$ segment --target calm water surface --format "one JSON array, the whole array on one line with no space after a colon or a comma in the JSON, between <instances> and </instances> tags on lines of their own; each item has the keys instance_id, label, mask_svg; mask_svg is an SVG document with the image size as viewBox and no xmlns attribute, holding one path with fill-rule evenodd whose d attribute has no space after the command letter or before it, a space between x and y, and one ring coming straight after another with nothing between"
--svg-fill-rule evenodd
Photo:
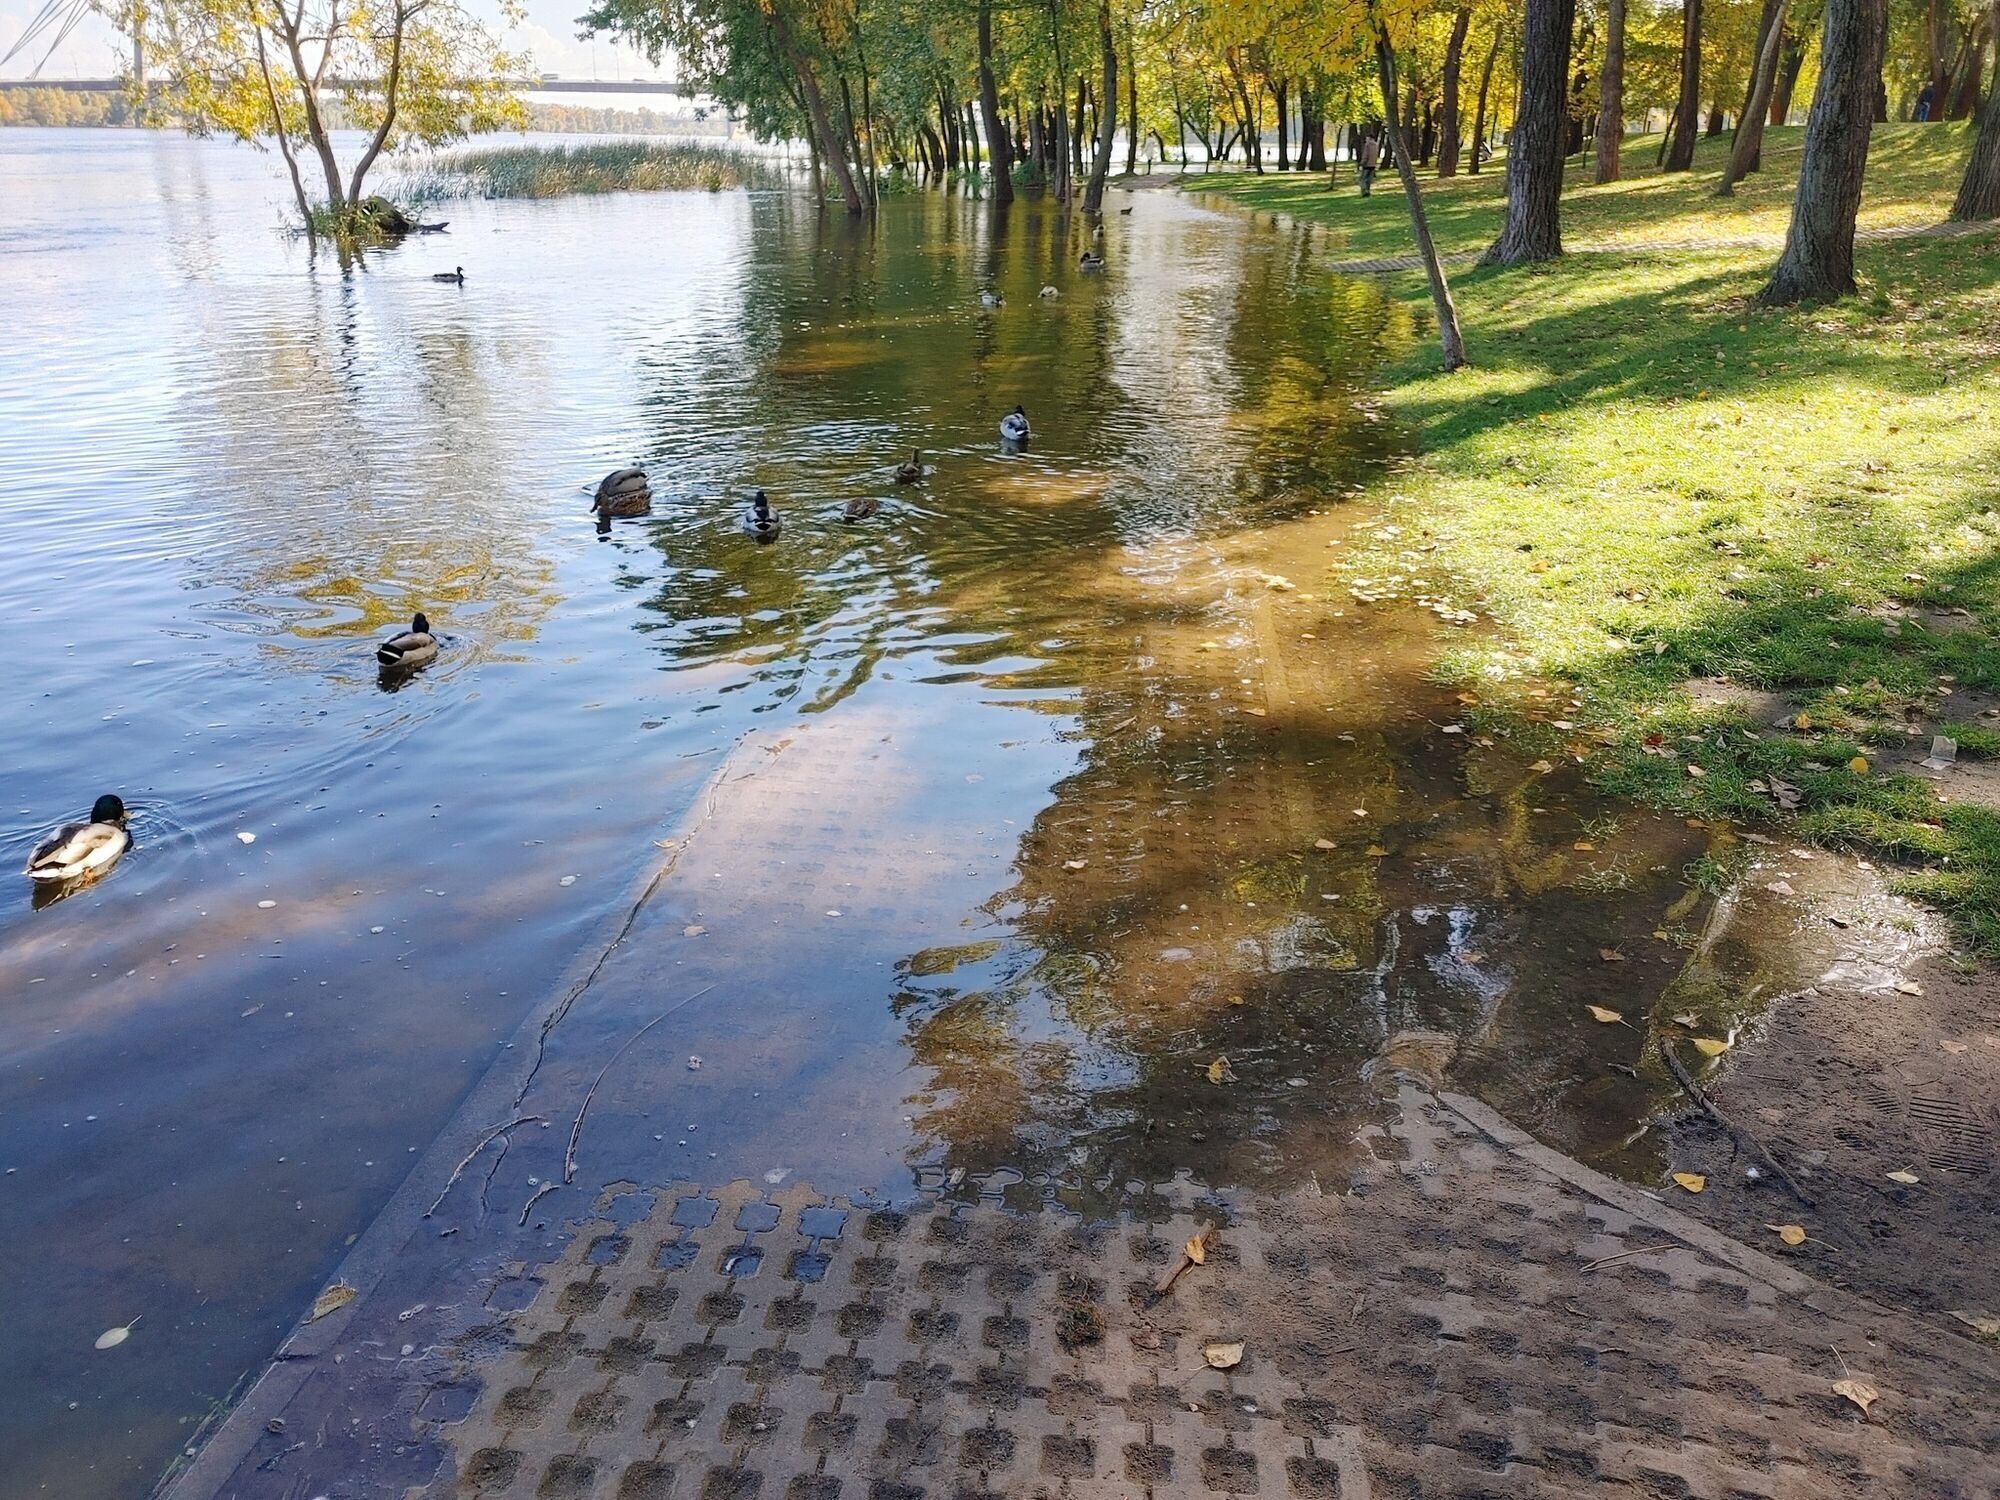
<instances>
[{"instance_id":1,"label":"calm water surface","mask_svg":"<svg viewBox=\"0 0 2000 1500\"><path fill-rule=\"evenodd\" d=\"M1613 829L1495 748L1441 732L1464 708L1421 678L1436 624L1313 597L1329 550L1381 519L1346 513L1341 498L1402 453L1362 400L1374 362L1415 335L1380 287L1323 275L1312 241L1152 192L1116 197L1108 275L1076 272L1086 227L1025 202L1004 219L943 196L895 201L866 229L782 191L449 205L451 232L344 266L281 234L285 188L269 159L161 134L1 132L0 623L14 654L0 734L0 856L15 869L39 834L112 789L134 807L135 849L107 880L41 911L17 877L0 893L0 1496L139 1493L211 1407L260 1361L506 1040L732 773L795 736L822 757L785 795L702 828L742 887L800 907L815 859L866 856L841 926L753 942L694 904L673 929L712 936L728 971L806 987L817 956L870 955L763 1064L764 1123L727 1107L665 1167L696 1175L762 1170L770 1137L838 1119L845 1152L799 1155L886 1191L964 1165L1109 1179L1193 1167L1213 1181L1286 1181L1335 1168L1384 1064L1444 1070L1580 1147L1616 1148L1645 1111L1636 1082L1593 1065L1610 1040L1574 1018L1601 988L1600 945L1633 953L1621 987L1664 984L1674 965L1642 955L1702 837L1676 825ZM656 512L595 536L581 486L631 461L653 472ZM421 608L445 638L439 662L407 684L379 683L371 644ZM777 499L785 536L760 549L736 525L752 486ZM1036 424L1027 455L997 452L996 418L1022 400ZM937 474L905 491L888 471L918 445ZM715 1045L780 1026L738 1007ZM130 1341L99 1354L95 1336L138 1316ZM868 495L883 512L850 528L841 507ZM706 1046L694 1013L667 1049Z\"/></svg>"}]
</instances>

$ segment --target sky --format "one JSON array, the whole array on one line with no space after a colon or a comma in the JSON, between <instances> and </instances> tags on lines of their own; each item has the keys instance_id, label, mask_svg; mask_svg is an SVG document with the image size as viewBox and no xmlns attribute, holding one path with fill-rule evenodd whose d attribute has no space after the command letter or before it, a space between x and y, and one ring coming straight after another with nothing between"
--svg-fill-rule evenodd
<instances>
[{"instance_id":1,"label":"sky","mask_svg":"<svg viewBox=\"0 0 2000 1500\"><path fill-rule=\"evenodd\" d=\"M586 8L587 0L525 0L526 22L502 35L508 48L527 52L534 58L536 70L572 77L616 80L660 77L666 70L654 70L637 50L603 39L579 41L574 16ZM129 62L129 48L104 21L94 15L83 21L40 71L48 79L109 76L118 72ZM8 52L40 8L41 0L0 0L0 56ZM0 76L27 77L47 49L47 34L5 67ZM490 19L498 13L491 0L466 0L467 10Z\"/></svg>"}]
</instances>

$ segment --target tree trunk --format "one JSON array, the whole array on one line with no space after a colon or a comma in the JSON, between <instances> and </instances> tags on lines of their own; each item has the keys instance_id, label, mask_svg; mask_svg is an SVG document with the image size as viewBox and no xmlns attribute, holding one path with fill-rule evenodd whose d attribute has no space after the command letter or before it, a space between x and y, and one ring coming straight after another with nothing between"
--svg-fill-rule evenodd
<instances>
[{"instance_id":1,"label":"tree trunk","mask_svg":"<svg viewBox=\"0 0 2000 1500\"><path fill-rule=\"evenodd\" d=\"M789 24L780 9L774 6L768 14L774 36L793 71L806 102L809 120L819 141L822 157L833 167L848 213L857 215L864 212L864 204L847 159L846 148L834 128L815 74L799 49Z\"/></svg>"},{"instance_id":2,"label":"tree trunk","mask_svg":"<svg viewBox=\"0 0 2000 1500\"><path fill-rule=\"evenodd\" d=\"M1568 118L1567 85L1575 0L1526 0L1520 87L1507 169L1508 201L1503 232L1482 258L1485 264L1509 265L1555 258L1561 254L1560 208Z\"/></svg>"},{"instance_id":3,"label":"tree trunk","mask_svg":"<svg viewBox=\"0 0 2000 1500\"><path fill-rule=\"evenodd\" d=\"M1118 55L1111 23L1110 0L1099 0L1098 21L1103 75L1097 110L1097 132L1093 158L1083 206L1086 214L1100 213L1114 146L1118 91Z\"/></svg>"},{"instance_id":4,"label":"tree trunk","mask_svg":"<svg viewBox=\"0 0 2000 1500\"><path fill-rule=\"evenodd\" d=\"M1237 99L1241 112L1240 131L1251 166L1258 175L1262 175L1261 135L1255 124L1255 109L1238 57L1238 48L1225 48L1225 59L1237 91Z\"/></svg>"},{"instance_id":5,"label":"tree trunk","mask_svg":"<svg viewBox=\"0 0 2000 1500\"><path fill-rule=\"evenodd\" d=\"M1761 143L1776 77L1779 45L1784 31L1786 0L1767 0L1763 16L1764 28L1760 47L1754 61L1749 91L1728 162L1716 192L1717 196L1732 196L1736 182L1761 166Z\"/></svg>"},{"instance_id":6,"label":"tree trunk","mask_svg":"<svg viewBox=\"0 0 2000 1500\"><path fill-rule=\"evenodd\" d=\"M992 166L993 198L996 203L1007 204L1014 198L1011 177L1012 154L1011 143L999 105L996 81L993 70L992 23L992 0L980 0L977 19L980 107L986 134L988 156Z\"/></svg>"},{"instance_id":7,"label":"tree trunk","mask_svg":"<svg viewBox=\"0 0 2000 1500\"><path fill-rule=\"evenodd\" d=\"M1128 177L1135 175L1140 136L1135 43L1128 23L1126 38L1127 140L1125 171Z\"/></svg>"},{"instance_id":8,"label":"tree trunk","mask_svg":"<svg viewBox=\"0 0 2000 1500\"><path fill-rule=\"evenodd\" d=\"M1616 182L1620 179L1622 140L1625 129L1623 97L1626 0L1609 0L1605 54L1600 74L1599 107L1595 136L1595 183L1602 184Z\"/></svg>"},{"instance_id":9,"label":"tree trunk","mask_svg":"<svg viewBox=\"0 0 2000 1500\"><path fill-rule=\"evenodd\" d=\"M1854 236L1882 60L1886 13L1883 0L1827 0L1820 52L1820 74L1807 126L1798 182L1786 244L1771 280L1758 295L1758 302L1770 306L1831 300L1854 293Z\"/></svg>"},{"instance_id":10,"label":"tree trunk","mask_svg":"<svg viewBox=\"0 0 2000 1500\"><path fill-rule=\"evenodd\" d=\"M1440 177L1453 177L1458 171L1460 144L1460 101L1463 49L1471 18L1470 6L1461 6L1456 12L1448 42L1442 72L1442 98L1438 120L1437 171Z\"/></svg>"},{"instance_id":11,"label":"tree trunk","mask_svg":"<svg viewBox=\"0 0 2000 1500\"><path fill-rule=\"evenodd\" d=\"M279 6L282 29L278 34L285 43L301 87L300 91L306 119L308 138L318 156L327 186L329 207L338 219L343 213L346 206L337 163L318 103L315 82L318 75L306 67L298 23L290 21Z\"/></svg>"},{"instance_id":12,"label":"tree trunk","mask_svg":"<svg viewBox=\"0 0 2000 1500\"><path fill-rule=\"evenodd\" d=\"M1324 100L1324 82L1310 95L1310 119L1307 140L1307 153L1306 170L1316 172L1325 171L1328 165L1326 151L1326 118Z\"/></svg>"},{"instance_id":13,"label":"tree trunk","mask_svg":"<svg viewBox=\"0 0 2000 1500\"><path fill-rule=\"evenodd\" d=\"M1700 62L1702 7L1701 0L1683 0L1680 87L1671 139L1664 166L1670 172L1691 170L1700 119Z\"/></svg>"},{"instance_id":14,"label":"tree trunk","mask_svg":"<svg viewBox=\"0 0 2000 1500\"><path fill-rule=\"evenodd\" d=\"M1807 53L1804 39L1788 31L1781 44L1779 64L1768 124L1783 126L1788 120L1796 86Z\"/></svg>"},{"instance_id":15,"label":"tree trunk","mask_svg":"<svg viewBox=\"0 0 2000 1500\"><path fill-rule=\"evenodd\" d=\"M1950 216L1953 221L1968 222L2000 218L2000 58L1996 58L1994 80L1988 88L1979 118L1978 131L1964 177ZM1990 15L1990 26L2000 38L2000 0L1994 0Z\"/></svg>"},{"instance_id":16,"label":"tree trunk","mask_svg":"<svg viewBox=\"0 0 2000 1500\"><path fill-rule=\"evenodd\" d=\"M1404 190L1418 252L1424 266L1439 327L1443 366L1449 372L1467 363L1455 305L1429 229L1420 189L1406 139L1394 139L1400 132L1394 52L1379 12L1371 4L1378 82L1383 102L1386 128L1391 132L1398 173Z\"/></svg>"},{"instance_id":17,"label":"tree trunk","mask_svg":"<svg viewBox=\"0 0 2000 1500\"><path fill-rule=\"evenodd\" d=\"M1290 170L1289 113L1289 86L1287 80L1280 78L1271 86L1276 107L1278 170L1283 173Z\"/></svg>"},{"instance_id":18,"label":"tree trunk","mask_svg":"<svg viewBox=\"0 0 2000 1500\"><path fill-rule=\"evenodd\" d=\"M1978 108L1981 78L1985 68L1985 53L1989 40L2000 42L2000 19L1976 23L1965 66L1956 88L1952 92L1943 117L1949 120L1961 120L1972 116Z\"/></svg>"},{"instance_id":19,"label":"tree trunk","mask_svg":"<svg viewBox=\"0 0 2000 1500\"><path fill-rule=\"evenodd\" d=\"M1086 112L1089 100L1088 80L1084 75L1078 74L1075 110L1069 133L1070 151L1070 168L1072 177L1081 177L1084 172L1083 143L1087 137Z\"/></svg>"},{"instance_id":20,"label":"tree trunk","mask_svg":"<svg viewBox=\"0 0 2000 1500\"><path fill-rule=\"evenodd\" d=\"M1491 81L1502 43L1502 30L1496 22L1494 38L1483 67L1477 95L1474 132L1469 147L1467 169L1472 174L1481 173L1486 153L1485 147L1488 105ZM1612 0L1622 14L1624 0Z\"/></svg>"},{"instance_id":21,"label":"tree trunk","mask_svg":"<svg viewBox=\"0 0 2000 1500\"><path fill-rule=\"evenodd\" d=\"M361 158L357 161L350 178L348 197L349 203L358 204L362 201L362 188L367 174L378 157L394 126L398 111L404 40L409 13L398 0L392 11L391 59L384 81L384 115Z\"/></svg>"},{"instance_id":22,"label":"tree trunk","mask_svg":"<svg viewBox=\"0 0 2000 1500\"><path fill-rule=\"evenodd\" d=\"M264 29L261 25L254 28L259 67L271 113L274 134L287 169L301 214L301 223L308 235L312 233L311 209L299 169L296 155L283 119L270 72Z\"/></svg>"}]
</instances>

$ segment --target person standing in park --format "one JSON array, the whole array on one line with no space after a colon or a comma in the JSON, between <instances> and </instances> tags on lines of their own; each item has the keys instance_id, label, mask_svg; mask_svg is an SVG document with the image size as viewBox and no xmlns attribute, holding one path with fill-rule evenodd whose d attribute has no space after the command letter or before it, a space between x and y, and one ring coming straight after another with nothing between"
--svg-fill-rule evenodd
<instances>
[{"instance_id":1,"label":"person standing in park","mask_svg":"<svg viewBox=\"0 0 2000 1500\"><path fill-rule=\"evenodd\" d=\"M1935 88L1933 82L1926 82L1919 94L1916 101L1913 117L1916 122L1926 122L1930 120L1935 98Z\"/></svg>"},{"instance_id":2,"label":"person standing in park","mask_svg":"<svg viewBox=\"0 0 2000 1500\"><path fill-rule=\"evenodd\" d=\"M1364 134L1359 147L1358 160L1358 174L1361 197L1372 196L1372 185L1381 161L1381 147L1378 134L1372 129Z\"/></svg>"}]
</instances>

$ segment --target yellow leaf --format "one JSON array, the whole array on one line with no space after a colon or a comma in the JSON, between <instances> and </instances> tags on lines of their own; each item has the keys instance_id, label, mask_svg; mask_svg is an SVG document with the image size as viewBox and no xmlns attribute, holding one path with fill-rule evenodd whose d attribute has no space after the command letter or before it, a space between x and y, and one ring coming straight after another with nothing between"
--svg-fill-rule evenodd
<instances>
[{"instance_id":1,"label":"yellow leaf","mask_svg":"<svg viewBox=\"0 0 2000 1500\"><path fill-rule=\"evenodd\" d=\"M1767 1227L1777 1234L1786 1245L1795 1247L1804 1243L1808 1237L1802 1226L1791 1224L1783 1225L1767 1225Z\"/></svg>"},{"instance_id":2,"label":"yellow leaf","mask_svg":"<svg viewBox=\"0 0 2000 1500\"><path fill-rule=\"evenodd\" d=\"M1366 857L1377 858L1386 857L1388 851L1383 846L1372 844L1365 851Z\"/></svg>"},{"instance_id":3,"label":"yellow leaf","mask_svg":"<svg viewBox=\"0 0 2000 1500\"><path fill-rule=\"evenodd\" d=\"M1730 1041L1704 1037L1693 1038L1693 1044L1703 1055L1711 1057L1719 1056L1731 1047Z\"/></svg>"},{"instance_id":4,"label":"yellow leaf","mask_svg":"<svg viewBox=\"0 0 2000 1500\"><path fill-rule=\"evenodd\" d=\"M1706 1177L1700 1174L1681 1172L1674 1172L1671 1179L1678 1185L1690 1193L1701 1193L1706 1187Z\"/></svg>"},{"instance_id":5,"label":"yellow leaf","mask_svg":"<svg viewBox=\"0 0 2000 1500\"><path fill-rule=\"evenodd\" d=\"M1188 1240L1184 1247L1184 1253L1189 1261L1196 1265L1205 1264L1206 1256L1205 1243L1199 1235Z\"/></svg>"},{"instance_id":6,"label":"yellow leaf","mask_svg":"<svg viewBox=\"0 0 2000 1500\"><path fill-rule=\"evenodd\" d=\"M1698 779L1706 777L1707 772L1700 766L1691 763L1684 767L1688 776Z\"/></svg>"},{"instance_id":7,"label":"yellow leaf","mask_svg":"<svg viewBox=\"0 0 2000 1500\"><path fill-rule=\"evenodd\" d=\"M1913 1185L1918 1183L1922 1180L1915 1174L1905 1169L1886 1173L1887 1179L1906 1185Z\"/></svg>"},{"instance_id":8,"label":"yellow leaf","mask_svg":"<svg viewBox=\"0 0 2000 1500\"><path fill-rule=\"evenodd\" d=\"M1620 1012L1593 1004L1587 1004L1586 1008L1595 1019L1602 1023L1610 1024L1622 1022L1623 1018Z\"/></svg>"},{"instance_id":9,"label":"yellow leaf","mask_svg":"<svg viewBox=\"0 0 2000 1500\"><path fill-rule=\"evenodd\" d=\"M1870 764L1865 757L1857 756L1848 763L1848 769L1858 775L1867 775L1870 770Z\"/></svg>"},{"instance_id":10,"label":"yellow leaf","mask_svg":"<svg viewBox=\"0 0 2000 1500\"><path fill-rule=\"evenodd\" d=\"M1327 851L1335 850L1338 846L1336 842L1325 838L1315 839L1314 847L1316 850Z\"/></svg>"},{"instance_id":11,"label":"yellow leaf","mask_svg":"<svg viewBox=\"0 0 2000 1500\"><path fill-rule=\"evenodd\" d=\"M1241 1363L1246 1345L1240 1341L1230 1342L1212 1342L1204 1345L1202 1351L1206 1365L1219 1370L1228 1370Z\"/></svg>"},{"instance_id":12,"label":"yellow leaf","mask_svg":"<svg viewBox=\"0 0 2000 1500\"><path fill-rule=\"evenodd\" d=\"M1844 1379L1832 1383L1832 1391L1852 1402L1865 1414L1873 1403L1879 1398L1879 1392L1872 1386L1864 1382L1852 1379Z\"/></svg>"},{"instance_id":13,"label":"yellow leaf","mask_svg":"<svg viewBox=\"0 0 2000 1500\"><path fill-rule=\"evenodd\" d=\"M1544 759L1534 763L1529 769L1531 773L1546 774L1553 771L1554 767L1552 763Z\"/></svg>"},{"instance_id":14,"label":"yellow leaf","mask_svg":"<svg viewBox=\"0 0 2000 1500\"><path fill-rule=\"evenodd\" d=\"M343 1282L337 1282L322 1291L313 1304L307 1319L308 1323L318 1321L343 1307L353 1300L357 1293L354 1287Z\"/></svg>"},{"instance_id":15,"label":"yellow leaf","mask_svg":"<svg viewBox=\"0 0 2000 1500\"><path fill-rule=\"evenodd\" d=\"M1213 1083L1218 1085L1224 1083L1229 1075L1227 1059L1223 1057L1219 1057L1207 1066L1206 1073L1209 1080Z\"/></svg>"},{"instance_id":16,"label":"yellow leaf","mask_svg":"<svg viewBox=\"0 0 2000 1500\"><path fill-rule=\"evenodd\" d=\"M1812 721L1809 715L1805 713L1798 713L1793 720L1793 727L1799 730L1810 730L1812 726Z\"/></svg>"},{"instance_id":17,"label":"yellow leaf","mask_svg":"<svg viewBox=\"0 0 2000 1500\"><path fill-rule=\"evenodd\" d=\"M1596 847L1593 842L1586 840L1578 840L1573 843L1573 850L1586 852L1594 851Z\"/></svg>"}]
</instances>

